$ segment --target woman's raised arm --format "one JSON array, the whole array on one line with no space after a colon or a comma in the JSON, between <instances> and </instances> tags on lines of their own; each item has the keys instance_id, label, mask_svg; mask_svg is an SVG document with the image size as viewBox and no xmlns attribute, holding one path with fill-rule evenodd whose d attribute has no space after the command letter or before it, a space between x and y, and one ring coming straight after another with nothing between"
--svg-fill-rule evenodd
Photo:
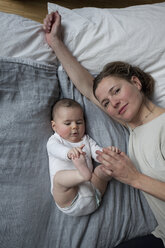
<instances>
[{"instance_id":1,"label":"woman's raised arm","mask_svg":"<svg viewBox=\"0 0 165 248\"><path fill-rule=\"evenodd\" d=\"M99 103L95 98L93 94L93 77L76 59L70 52L63 42L61 36L61 17L57 11L47 15L44 21L43 27L46 33L46 38L49 45L54 51L57 57L63 66L68 75L78 90L91 101L93 102L100 107Z\"/></svg>"}]
</instances>

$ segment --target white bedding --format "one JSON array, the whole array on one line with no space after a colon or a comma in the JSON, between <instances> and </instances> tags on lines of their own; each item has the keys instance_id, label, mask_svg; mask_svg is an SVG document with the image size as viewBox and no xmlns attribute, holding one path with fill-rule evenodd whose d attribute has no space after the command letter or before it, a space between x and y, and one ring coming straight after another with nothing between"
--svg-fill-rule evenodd
<instances>
[{"instance_id":1,"label":"white bedding","mask_svg":"<svg viewBox=\"0 0 165 248\"><path fill-rule=\"evenodd\" d=\"M28 58L37 61L41 63L56 64L57 61L55 56L51 49L46 42L44 32L42 28L42 24L32 20L23 17L18 15L11 14L0 12L0 24L4 23L0 27L0 55L6 57L4 56L11 57L17 57Z\"/></svg>"},{"instance_id":2,"label":"white bedding","mask_svg":"<svg viewBox=\"0 0 165 248\"><path fill-rule=\"evenodd\" d=\"M152 74L156 81L156 86L155 90L154 101L161 106L165 106L165 40L165 3L135 6L121 9L80 8L71 10L52 3L48 3L48 9L49 13L58 10L62 17L62 23L65 28L65 33L64 40L67 46L82 64L92 73L98 73L106 63L118 60L123 60L138 66L148 72Z\"/></svg>"},{"instance_id":3,"label":"white bedding","mask_svg":"<svg viewBox=\"0 0 165 248\"><path fill-rule=\"evenodd\" d=\"M161 106L165 106L165 24L165 3L135 6L121 9L80 8L71 10L56 4L48 3L48 9L49 13L53 11L58 10L62 16L62 23L65 28L65 32L64 41L68 47L82 64L92 73L98 73L107 62L119 60L123 60L135 65L139 66L146 71L152 74L156 81L154 101ZM44 33L42 29L42 24L23 17L11 14L0 13L0 22L4 24L0 28L0 56L28 58L42 63L51 64L56 64L57 60L54 54L47 44L44 37Z\"/></svg>"}]
</instances>

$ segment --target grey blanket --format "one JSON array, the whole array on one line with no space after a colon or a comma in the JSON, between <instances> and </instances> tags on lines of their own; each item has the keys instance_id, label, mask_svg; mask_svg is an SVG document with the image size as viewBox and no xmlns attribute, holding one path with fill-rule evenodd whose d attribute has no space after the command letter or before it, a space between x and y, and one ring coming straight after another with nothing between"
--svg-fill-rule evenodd
<instances>
[{"instance_id":1,"label":"grey blanket","mask_svg":"<svg viewBox=\"0 0 165 248\"><path fill-rule=\"evenodd\" d=\"M46 146L48 138L52 133L50 125L50 119L51 107L57 99L64 96L74 98L82 104L85 110L87 121L87 132L101 145L118 145L122 151L126 151L128 136L127 131L107 117L104 113L91 103L76 90L71 83L63 70L58 70L55 68L34 63L36 62L1 58L0 61L0 248L111 248L124 240L149 233L153 230L156 224L150 209L142 194L138 191L114 180L110 182L100 207L96 212L88 216L80 217L69 217L59 211L56 207L50 192L50 184Z\"/></svg>"}]
</instances>

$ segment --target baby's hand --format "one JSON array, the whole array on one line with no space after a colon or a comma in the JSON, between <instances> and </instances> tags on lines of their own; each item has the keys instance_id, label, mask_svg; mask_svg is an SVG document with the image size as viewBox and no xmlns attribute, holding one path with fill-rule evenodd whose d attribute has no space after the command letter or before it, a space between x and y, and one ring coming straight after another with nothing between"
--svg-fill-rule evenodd
<instances>
[{"instance_id":1,"label":"baby's hand","mask_svg":"<svg viewBox=\"0 0 165 248\"><path fill-rule=\"evenodd\" d=\"M80 154L85 155L85 151L84 153L82 150L85 145L81 145L80 147L75 147L70 150L69 151L67 155L69 159L73 159L81 157L80 156Z\"/></svg>"},{"instance_id":2,"label":"baby's hand","mask_svg":"<svg viewBox=\"0 0 165 248\"><path fill-rule=\"evenodd\" d=\"M119 154L121 153L120 149L114 146L110 146L106 148L108 148L108 149Z\"/></svg>"},{"instance_id":3,"label":"baby's hand","mask_svg":"<svg viewBox=\"0 0 165 248\"><path fill-rule=\"evenodd\" d=\"M43 28L45 31L46 35L46 39L49 45L52 47L54 43L58 40L61 40L61 17L58 12L58 11L54 12L53 12L47 15L46 16L44 20L43 27Z\"/></svg>"}]
</instances>

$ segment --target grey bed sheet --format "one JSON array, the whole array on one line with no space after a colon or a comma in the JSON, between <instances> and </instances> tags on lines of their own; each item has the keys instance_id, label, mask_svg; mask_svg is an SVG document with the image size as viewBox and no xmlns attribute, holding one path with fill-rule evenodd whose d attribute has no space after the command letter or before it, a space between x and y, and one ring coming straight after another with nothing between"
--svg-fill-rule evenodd
<instances>
[{"instance_id":1,"label":"grey bed sheet","mask_svg":"<svg viewBox=\"0 0 165 248\"><path fill-rule=\"evenodd\" d=\"M60 212L57 208L50 193L50 183L46 147L47 139L52 133L50 125L50 119L51 107L55 101L61 97L67 97L74 98L82 104L85 110L87 121L87 131L91 136L97 140L100 145L117 145L126 152L128 135L127 131L111 120L100 110L79 93L72 85L64 71L52 67L39 64L33 61L9 58L1 58L0 61L0 248L111 248L124 240L149 233L154 229L156 222L144 197L139 191L129 187L114 180L110 182L100 207L96 212L88 216L80 217L70 217Z\"/></svg>"}]
</instances>

